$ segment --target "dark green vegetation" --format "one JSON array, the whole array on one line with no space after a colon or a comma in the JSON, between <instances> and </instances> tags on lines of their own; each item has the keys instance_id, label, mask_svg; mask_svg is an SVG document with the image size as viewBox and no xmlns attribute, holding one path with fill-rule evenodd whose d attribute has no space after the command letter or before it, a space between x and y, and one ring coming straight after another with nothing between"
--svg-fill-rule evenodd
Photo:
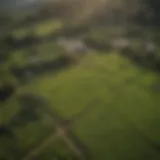
<instances>
[{"instance_id":1,"label":"dark green vegetation","mask_svg":"<svg viewBox=\"0 0 160 160\"><path fill-rule=\"evenodd\" d=\"M0 44L2 49L0 55L1 64L0 69L0 141L0 159L15 160L20 159L27 160L32 159L43 160L56 158L60 160L73 160L77 159L96 160L125 160L123 159L142 160L151 159L160 160L160 140L159 117L160 111L159 107L160 103L160 78L159 74L160 70L159 49L157 45L155 52L147 52L142 42L144 39L144 33L139 37L134 37L130 46L119 48L114 47L112 43L116 36L132 37L129 33L124 34L120 28L98 27L94 27L87 25L77 25L67 24L67 28L63 23L63 20L48 20L42 21L41 19L28 28L23 23L22 28L15 28L3 37ZM90 49L86 55L77 59L75 55L79 52L68 53L66 48L58 45L55 40L61 36L80 39L85 42ZM136 32L138 36L141 30Z\"/></svg>"}]
</instances>

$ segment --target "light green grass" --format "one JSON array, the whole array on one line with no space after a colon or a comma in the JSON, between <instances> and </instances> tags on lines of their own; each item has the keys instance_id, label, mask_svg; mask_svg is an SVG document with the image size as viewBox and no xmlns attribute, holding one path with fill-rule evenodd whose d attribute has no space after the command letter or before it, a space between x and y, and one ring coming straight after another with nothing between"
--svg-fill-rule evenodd
<instances>
[{"instance_id":1,"label":"light green grass","mask_svg":"<svg viewBox=\"0 0 160 160\"><path fill-rule=\"evenodd\" d=\"M85 116L79 123L76 123L75 128L75 132L80 138L82 142L86 144L89 148L91 153L93 156L95 160L99 159L106 160L104 159L117 160L130 159L141 160L145 160L147 156L158 160L159 158L159 153L146 141L145 137L140 134L141 131L145 134L149 134L146 132L141 128L139 133L139 129L138 127L138 131L132 127L128 121L123 119L116 113L119 111L116 111L112 110L112 107L118 107L116 106L118 105L114 106L109 103L108 104L101 101L95 104L97 105L92 107L96 107L98 108L93 110ZM156 133L160 133L157 131L153 130ZM115 102L118 99L114 99ZM143 120L139 120L140 123ZM135 122L134 125L138 125ZM159 122L155 122L153 123L157 123ZM127 104L126 107L128 106Z\"/></svg>"},{"instance_id":2,"label":"light green grass","mask_svg":"<svg viewBox=\"0 0 160 160\"><path fill-rule=\"evenodd\" d=\"M154 159L159 159L158 152L147 143L145 137L146 135L152 142L160 143L160 138L159 134L160 130L158 126L160 121L159 115L160 111L159 107L160 101L159 96L152 92L151 85L159 78L155 74L140 70L135 67L126 64L126 69L120 69L119 67L120 61L124 64L126 63L122 61L116 56L107 56L113 58L108 60L103 57L100 62L98 67L103 66L100 70L104 69L104 73L97 72L98 68L94 70L94 76L90 84L94 88L92 92L98 95L91 101L96 101L92 105L93 109L88 113L83 118L76 122L74 126L75 132L81 139L86 145L88 145L94 155L95 159L109 159L113 160L134 159L138 160L146 159L146 155L150 156ZM127 79L132 79L133 81L127 83ZM96 61L100 60L97 57ZM142 132L145 136L141 135Z\"/></svg>"},{"instance_id":3,"label":"light green grass","mask_svg":"<svg viewBox=\"0 0 160 160\"><path fill-rule=\"evenodd\" d=\"M80 111L96 97L98 96L101 97L106 96L102 93L108 92L110 88L121 87L125 84L125 80L132 78L136 80L135 84L140 86L143 83L143 87L147 86L149 82L148 83L148 78L150 78L150 82L157 78L153 73L153 79L151 73L144 73L137 68L132 66L129 62L124 60L118 56L114 55L100 56L92 56L94 55L86 57L81 64L67 70L67 72L63 72L63 71L56 76L54 74L50 74L45 76L40 79L33 81L30 85L26 85L26 88L24 89L38 93L48 98L55 107L62 115L69 116L73 115ZM126 69L120 69L120 65L126 63ZM141 78L138 76L141 75Z\"/></svg>"},{"instance_id":4,"label":"light green grass","mask_svg":"<svg viewBox=\"0 0 160 160\"><path fill-rule=\"evenodd\" d=\"M68 118L82 111L86 106L91 105L91 111L75 122L73 126L73 129L80 138L90 149L96 160L99 159L103 160L107 159L114 160L132 159L139 160L146 159L146 155L150 156L154 159L159 159L158 152L146 141L145 136L141 136L141 132L152 140L150 141L160 142L159 129L159 124L160 120L159 117L160 111L159 107L160 101L160 95L155 93L152 89L152 84L158 81L159 77L156 74L134 66L127 60L113 53L112 54L100 55L89 55L78 65L65 72L60 73L55 78L55 75L49 74L25 86L21 92L25 91L34 93L42 96L47 99L51 107L64 117Z\"/></svg>"}]
</instances>

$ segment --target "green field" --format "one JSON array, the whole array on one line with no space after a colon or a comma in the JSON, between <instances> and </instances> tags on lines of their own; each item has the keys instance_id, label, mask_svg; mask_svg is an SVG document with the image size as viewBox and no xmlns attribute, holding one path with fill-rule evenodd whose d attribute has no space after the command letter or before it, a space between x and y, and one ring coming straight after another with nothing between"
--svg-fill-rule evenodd
<instances>
[{"instance_id":1,"label":"green field","mask_svg":"<svg viewBox=\"0 0 160 160\"><path fill-rule=\"evenodd\" d=\"M93 53L93 54L86 56L80 63L64 72L63 71L56 75L49 73L42 76L21 87L17 92L18 95L28 93L32 93L44 97L49 102L51 109L56 110L58 114L65 118L71 118L85 109L86 107L91 106L89 111L85 114L81 115L77 120L73 121L72 129L84 144L88 146L92 155L94 155L95 159L135 159L145 159L146 154L154 159L159 159L159 154L150 143L148 139L153 142L160 143L159 115L160 111L159 107L160 101L160 96L153 88L154 85L159 85L159 77L157 74L135 66L126 59L114 53L106 54ZM33 142L32 139L24 142L22 137L21 142L23 146L27 146ZM25 135L31 130L29 128L34 128L31 124L27 131L27 130L19 132L20 136ZM36 131L38 131L38 124L36 124ZM32 138L37 138L36 134ZM42 126L39 127L43 130Z\"/></svg>"},{"instance_id":2,"label":"green field","mask_svg":"<svg viewBox=\"0 0 160 160\"><path fill-rule=\"evenodd\" d=\"M95 159L137 159L142 160L149 156L155 159L159 159L160 157L156 147L155 146L160 143L159 115L160 111L159 107L160 101L160 95L154 89L153 85L159 85L159 77L157 74L135 66L126 59L113 53L111 54L96 55L96 54L89 55L78 65L65 72L60 73L56 76L49 74L34 81L19 91L20 93L24 91L27 92L31 92L45 97L53 108L55 110L62 116L66 118L70 118L84 110L86 107L91 106L90 111L83 115L73 122L72 129L81 140L85 144L89 147L92 155L94 155Z\"/></svg>"},{"instance_id":3,"label":"green field","mask_svg":"<svg viewBox=\"0 0 160 160\"><path fill-rule=\"evenodd\" d=\"M16 159L32 152L51 134L56 132L57 123L60 129L70 129L80 141L87 149L93 160L151 160L160 160L160 130L159 126L160 120L160 77L158 73L137 66L126 58L117 53L112 53L96 51L92 51L76 64L69 68L60 71L56 74L51 72L47 72L31 79L23 85L19 84L15 93L4 103L0 103L0 122L6 124L24 106L18 102L18 96L29 94L47 102L47 106L42 106L49 108L53 114L40 111L40 119L21 127L12 129L16 139L1 138L0 143L6 146L0 145L0 159L7 156L7 160ZM33 64L38 65L51 61L62 55L66 55L66 51L53 42L50 41L20 49L14 50L1 72L4 76L0 80L0 85L2 86L11 82L18 83L14 78L12 81L8 67L24 68ZM64 140L63 134L57 139L42 150L38 155L37 160L53 159L56 154L65 156L71 158L75 153ZM13 31L13 35L22 38L29 34L31 30L39 37L47 36L57 30L62 28L62 22L54 20L48 20L29 28L24 28ZM106 30L105 28L92 30L85 34L80 35L80 39L88 37L101 42L106 42L106 37L113 28ZM70 120L68 126L55 120L53 115L57 115L61 117L63 121ZM121 34L121 27L116 33ZM40 102L33 107L38 106L41 108Z\"/></svg>"}]
</instances>

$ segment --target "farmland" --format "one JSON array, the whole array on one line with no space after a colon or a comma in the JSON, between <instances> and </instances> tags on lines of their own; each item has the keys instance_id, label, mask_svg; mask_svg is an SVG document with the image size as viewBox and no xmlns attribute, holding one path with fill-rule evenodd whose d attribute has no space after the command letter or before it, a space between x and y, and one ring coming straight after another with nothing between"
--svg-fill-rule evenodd
<instances>
[{"instance_id":1,"label":"farmland","mask_svg":"<svg viewBox=\"0 0 160 160\"><path fill-rule=\"evenodd\" d=\"M135 64L126 57L116 51L112 51L91 49L77 62L68 67L62 67L61 71L55 64L57 70L56 75L54 71L47 68L37 76L35 72L34 79L31 75L22 84L20 80L15 81L17 87L15 93L8 99L4 102L0 103L1 110L0 122L8 126L14 136L10 139L1 137L0 142L5 144L5 148L0 144L0 158L13 159L22 159L27 160L35 158L41 160L56 158L63 159L79 159L104 160L108 159L112 160L131 159L135 160L160 159L160 147L159 124L160 120L159 116L160 112L159 106L160 102L160 78L158 72ZM8 68L13 69L13 68L20 69L29 67L33 65L35 68L42 69L41 65L47 66L50 61L54 63L59 57L68 55L65 48L58 46L57 42L52 40L41 43L14 49L10 54L10 56L5 64ZM62 23L56 20L42 22L32 27L32 33L41 38L46 37L58 29L64 28ZM104 32L111 32L106 29L103 33L93 30L78 37L79 38L90 38L105 41ZM15 37L24 37L29 34L30 30L23 28L12 32ZM2 82L8 83L5 79ZM7 70L6 73L11 74Z\"/></svg>"},{"instance_id":2,"label":"farmland","mask_svg":"<svg viewBox=\"0 0 160 160\"><path fill-rule=\"evenodd\" d=\"M121 159L130 157L134 159L145 159L146 154L157 159L159 158L159 151L154 150L156 145L154 142L159 144L160 140L159 134L159 102L159 94L155 93L152 85L159 83L159 76L154 73L149 72L143 69L139 69L131 64L125 59L114 54L105 55L101 56L93 55L86 57L80 65L70 69L66 72L59 74L56 78L51 75L47 75L40 80L36 80L28 85L24 90L42 95L47 98L54 110L56 110L62 116L73 121L71 127L77 136L86 144L97 159L102 155L101 159L111 158L114 159ZM85 113L78 115L82 112L90 105L90 109Z\"/></svg>"}]
</instances>

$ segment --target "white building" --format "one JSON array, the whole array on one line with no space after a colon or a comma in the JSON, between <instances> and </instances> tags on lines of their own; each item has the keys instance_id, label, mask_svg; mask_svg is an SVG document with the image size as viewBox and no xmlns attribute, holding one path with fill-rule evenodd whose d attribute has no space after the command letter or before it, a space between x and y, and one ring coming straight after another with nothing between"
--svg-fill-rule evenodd
<instances>
[{"instance_id":1,"label":"white building","mask_svg":"<svg viewBox=\"0 0 160 160\"><path fill-rule=\"evenodd\" d=\"M84 42L78 39L64 38L59 38L57 41L57 42L60 46L64 47L67 52L76 53L83 53L87 52L88 48L87 50L87 46L83 43Z\"/></svg>"}]
</instances>

